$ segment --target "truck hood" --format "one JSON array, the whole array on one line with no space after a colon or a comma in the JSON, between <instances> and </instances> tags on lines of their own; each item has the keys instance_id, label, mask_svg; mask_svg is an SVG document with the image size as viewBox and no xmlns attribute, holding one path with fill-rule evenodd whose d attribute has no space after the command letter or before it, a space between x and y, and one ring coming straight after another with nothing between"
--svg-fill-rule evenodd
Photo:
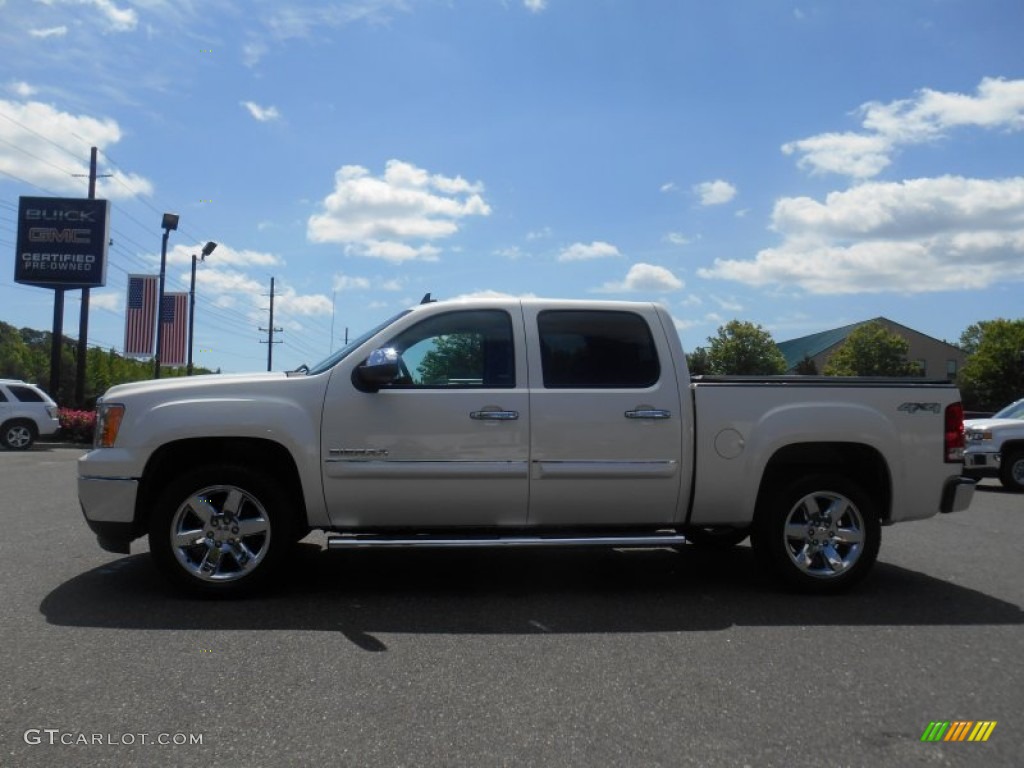
<instances>
[{"instance_id":1,"label":"truck hood","mask_svg":"<svg viewBox=\"0 0 1024 768\"><path fill-rule=\"evenodd\" d=\"M965 430L981 430L1004 429L1011 429L1016 428L1024 431L1024 420L1020 419L989 419L979 419L965 420L964 424Z\"/></svg>"},{"instance_id":2,"label":"truck hood","mask_svg":"<svg viewBox=\"0 0 1024 768\"><path fill-rule=\"evenodd\" d=\"M109 402L128 397L157 395L163 393L179 397L192 391L210 394L217 391L232 392L241 392L268 382L277 382L287 378L285 372L270 372L268 373L222 374L149 380L116 385L110 388L102 397L100 401Z\"/></svg>"}]
</instances>

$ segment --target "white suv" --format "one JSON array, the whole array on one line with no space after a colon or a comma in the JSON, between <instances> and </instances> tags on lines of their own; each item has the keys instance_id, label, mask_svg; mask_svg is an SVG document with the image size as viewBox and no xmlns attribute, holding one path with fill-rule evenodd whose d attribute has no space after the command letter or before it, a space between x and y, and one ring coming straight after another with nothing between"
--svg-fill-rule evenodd
<instances>
[{"instance_id":1,"label":"white suv","mask_svg":"<svg viewBox=\"0 0 1024 768\"><path fill-rule=\"evenodd\" d=\"M34 385L18 380L0 379L0 446L13 450L27 450L38 437L52 435L59 431L58 408L55 402L43 391Z\"/></svg>"}]
</instances>

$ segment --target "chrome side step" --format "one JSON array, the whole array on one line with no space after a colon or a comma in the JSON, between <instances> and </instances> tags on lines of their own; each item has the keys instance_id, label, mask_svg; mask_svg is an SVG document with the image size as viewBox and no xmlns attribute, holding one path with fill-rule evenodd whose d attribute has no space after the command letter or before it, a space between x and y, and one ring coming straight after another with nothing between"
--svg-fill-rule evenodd
<instances>
[{"instance_id":1,"label":"chrome side step","mask_svg":"<svg viewBox=\"0 0 1024 768\"><path fill-rule=\"evenodd\" d=\"M383 535L328 535L327 549L392 548L414 547L419 548L432 548L581 547L597 546L614 547L660 547L681 545L687 542L685 536L675 533L658 533L645 535L577 536L491 536L443 537L427 535L419 536L390 537Z\"/></svg>"}]
</instances>

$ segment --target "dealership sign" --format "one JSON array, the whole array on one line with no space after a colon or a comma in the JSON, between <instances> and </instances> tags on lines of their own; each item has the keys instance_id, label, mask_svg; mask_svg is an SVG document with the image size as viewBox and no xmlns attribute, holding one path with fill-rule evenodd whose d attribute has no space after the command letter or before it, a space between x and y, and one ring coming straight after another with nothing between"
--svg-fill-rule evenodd
<instances>
[{"instance_id":1,"label":"dealership sign","mask_svg":"<svg viewBox=\"0 0 1024 768\"><path fill-rule=\"evenodd\" d=\"M44 287L73 289L98 287L105 285L110 207L107 200L40 197L20 197L18 219L15 282Z\"/></svg>"}]
</instances>

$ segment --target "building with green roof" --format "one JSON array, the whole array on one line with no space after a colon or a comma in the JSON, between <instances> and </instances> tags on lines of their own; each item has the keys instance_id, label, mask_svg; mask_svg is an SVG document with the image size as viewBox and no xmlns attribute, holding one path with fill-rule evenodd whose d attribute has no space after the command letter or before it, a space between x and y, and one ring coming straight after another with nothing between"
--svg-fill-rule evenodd
<instances>
[{"instance_id":1,"label":"building with green roof","mask_svg":"<svg viewBox=\"0 0 1024 768\"><path fill-rule=\"evenodd\" d=\"M953 380L965 363L967 355L963 350L952 344L926 335L883 317L876 318L790 340L776 343L787 362L787 373L823 372L830 358L841 346L852 331L864 325L874 322L881 324L888 330L904 338L909 344L907 359L918 364L924 377ZM814 369L808 370L812 362Z\"/></svg>"}]
</instances>

